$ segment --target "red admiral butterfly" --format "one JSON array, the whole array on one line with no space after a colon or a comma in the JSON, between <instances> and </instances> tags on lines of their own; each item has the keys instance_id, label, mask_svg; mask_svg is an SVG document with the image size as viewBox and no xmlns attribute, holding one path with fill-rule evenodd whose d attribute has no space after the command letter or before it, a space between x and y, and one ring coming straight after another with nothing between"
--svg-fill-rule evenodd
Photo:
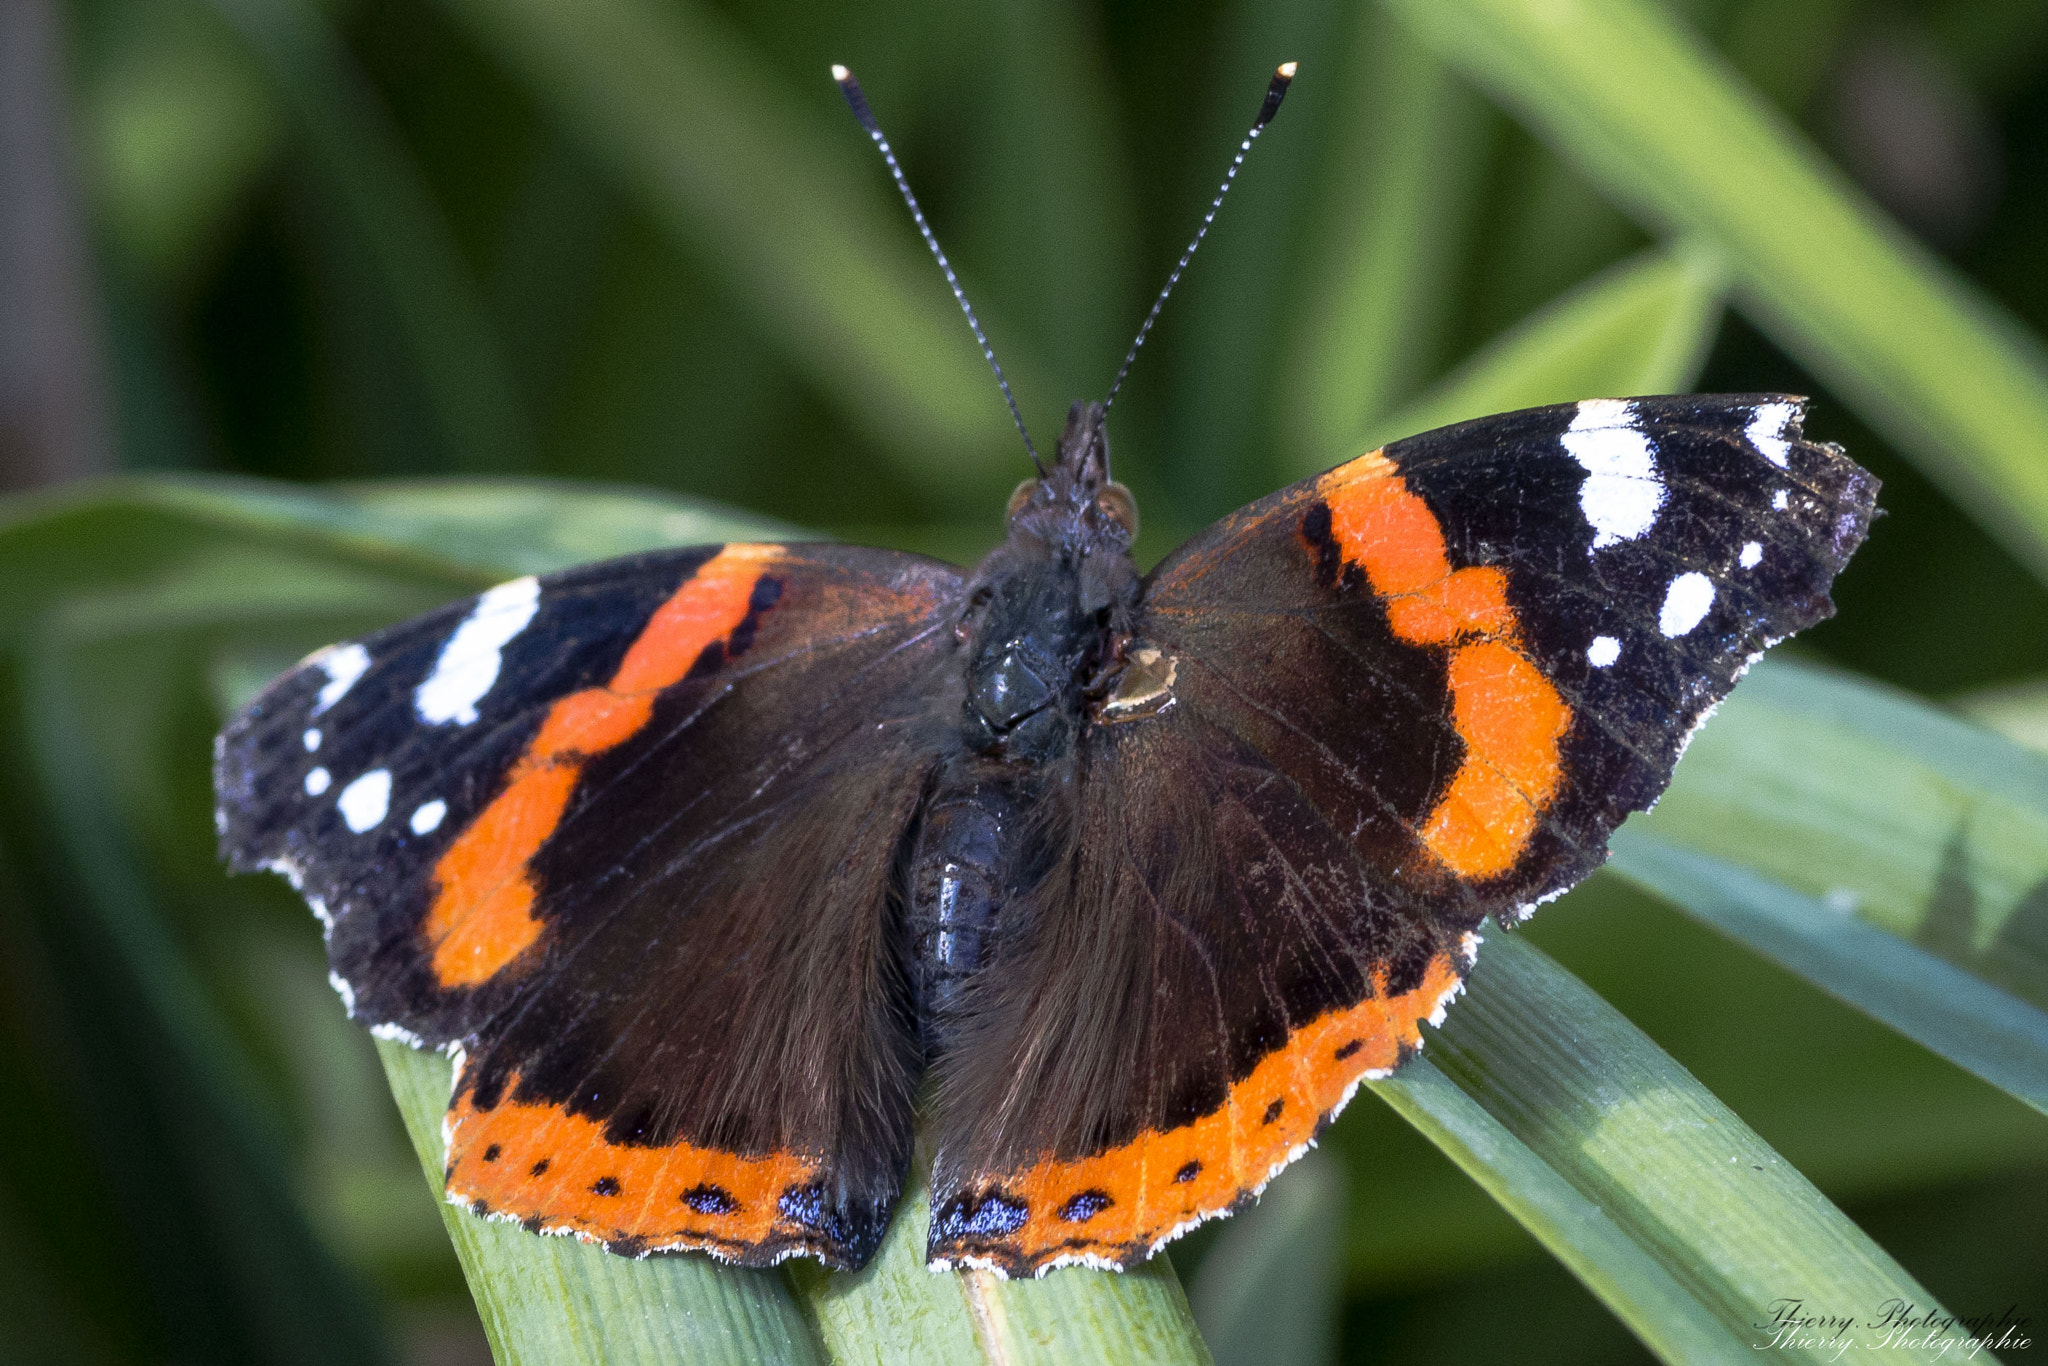
<instances>
[{"instance_id":1,"label":"red admiral butterfly","mask_svg":"<svg viewBox=\"0 0 2048 1366\"><path fill-rule=\"evenodd\" d=\"M855 1268L874 1255L907 1178L919 1085L931 1080L932 1262L1028 1273L1069 1262L1120 1268L1245 1201L1308 1145L1363 1080L1395 1069L1462 986L1489 915L1510 925L1599 866L1613 828L1657 799L1693 731L1765 646L1832 613L1827 587L1866 532L1877 484L1838 449L1801 436L1802 399L1754 395L1597 400L1485 418L1391 444L1237 511L1141 575L1129 554L1137 510L1111 474L1103 405L1076 405L1051 465L1011 497L1007 539L972 572L904 553L822 545L738 544L648 553L501 587L308 660L271 685L220 737L216 776L225 857L287 874L326 923L335 987L374 1032L456 1055L445 1163L449 1198L630 1254L687 1247L753 1266L800 1254Z\"/></svg>"}]
</instances>

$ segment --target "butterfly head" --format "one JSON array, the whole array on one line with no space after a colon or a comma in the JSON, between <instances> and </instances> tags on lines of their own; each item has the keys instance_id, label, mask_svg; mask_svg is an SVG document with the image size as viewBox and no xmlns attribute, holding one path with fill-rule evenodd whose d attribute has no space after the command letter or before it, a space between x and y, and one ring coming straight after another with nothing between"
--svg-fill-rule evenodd
<instances>
[{"instance_id":1,"label":"butterfly head","mask_svg":"<svg viewBox=\"0 0 2048 1366\"><path fill-rule=\"evenodd\" d=\"M1112 479L1103 407L1096 403L1074 403L1052 465L1042 477L1025 480L1012 492L1005 518L1011 534L1069 545L1094 545L1119 553L1127 552L1138 530L1137 504L1128 488Z\"/></svg>"}]
</instances>

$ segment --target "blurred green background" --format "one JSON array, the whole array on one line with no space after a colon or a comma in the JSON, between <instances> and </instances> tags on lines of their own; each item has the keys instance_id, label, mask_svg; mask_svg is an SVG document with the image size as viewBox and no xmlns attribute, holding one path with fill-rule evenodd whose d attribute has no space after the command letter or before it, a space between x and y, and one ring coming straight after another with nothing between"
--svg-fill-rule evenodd
<instances>
[{"instance_id":1,"label":"blurred green background","mask_svg":"<svg viewBox=\"0 0 2048 1366\"><path fill-rule=\"evenodd\" d=\"M1825 281L1856 252L1799 240L1808 207L1773 196L1772 172L1729 160L1723 195L1758 235L1714 219L1712 197L1659 181L1693 141L1682 85L1634 141L1577 125L1571 102L1456 28L1480 4L1264 3L739 4L691 0L9 0L0 76L9 244L0 325L0 477L26 494L6 527L69 508L70 531L17 543L0 565L8 597L44 604L143 546L67 480L145 470L312 481L498 476L628 482L860 540L971 561L995 540L1003 496L1027 468L994 385L826 66L859 73L1045 447L1070 400L1100 396L1281 59L1302 72L1118 402L1116 469L1139 497L1146 560L1234 506L1493 393L1526 403L1587 396L1528 366L1489 388L1525 324L1652 388L1813 393L1809 434L1840 442L1884 479L1884 517L1802 649L1930 699L1994 709L2048 675L2048 505L2043 427L1995 408L1984 369L1906 289ZM7 730L9 779L0 896L0 1361L487 1361L474 1311L370 1050L325 986L316 925L282 884L222 882L212 865L204 764L218 703L293 656L177 654L95 656L94 746L117 757L109 790L61 792L33 727ZM1958 1313L2019 1307L2048 1331L2048 1122L2008 1097L1619 882L1603 877L1535 920L1529 934L1654 1036ZM1811 175L2035 378L2048 317L2048 0L1612 0L1589 9L1670 20L1714 75L1823 156ZM1516 1225L1387 1108L1363 1097L1332 1134L1323 1205L1285 1215L1307 1266L1331 1266L1343 1361L1640 1360L1644 1349ZM38 688L62 685L10 622L9 706L33 718ZM119 815L121 853L95 846L90 813L44 844L52 810ZM358 626L450 591L384 586ZM1958 372L1918 371L1931 399L1889 366L1921 342ZM1201 1300L1210 1229L1174 1256ZM176 1048L154 1033L166 1000L198 1025ZM49 911L82 896L125 908L89 922ZM158 684L200 670L212 692ZM130 604L175 620L175 599Z\"/></svg>"}]
</instances>

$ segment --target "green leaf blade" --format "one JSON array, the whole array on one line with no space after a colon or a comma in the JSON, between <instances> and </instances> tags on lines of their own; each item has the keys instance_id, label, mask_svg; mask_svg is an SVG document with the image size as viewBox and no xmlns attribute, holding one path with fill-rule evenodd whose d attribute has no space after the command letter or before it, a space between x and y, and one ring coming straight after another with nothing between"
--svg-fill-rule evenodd
<instances>
[{"instance_id":1,"label":"green leaf blade","mask_svg":"<svg viewBox=\"0 0 2048 1366\"><path fill-rule=\"evenodd\" d=\"M2048 1003L2048 762L1983 729L1884 689L1828 672L1773 659L1758 666L1696 738L1658 809L1631 823L1620 847L1637 834L1753 871L1800 895L1841 911L2015 995L2037 1013Z\"/></svg>"},{"instance_id":2,"label":"green leaf blade","mask_svg":"<svg viewBox=\"0 0 2048 1366\"><path fill-rule=\"evenodd\" d=\"M1719 328L1728 278L1718 252L1703 243L1690 242L1643 252L1548 305L1489 343L1427 394L1374 426L1363 444L1366 449L1392 439L1491 414L1594 397L1620 397L1677 392L1690 387Z\"/></svg>"},{"instance_id":3,"label":"green leaf blade","mask_svg":"<svg viewBox=\"0 0 2048 1366\"><path fill-rule=\"evenodd\" d=\"M1726 253L1743 305L1780 344L1840 391L2003 539L2037 574L2048 578L2048 465L2038 455L2048 440L2048 363L2040 342L1873 208L1793 130L1660 9L1636 0L1392 0L1430 49L1521 114L1536 131L1622 202L1663 230L1698 234Z\"/></svg>"},{"instance_id":4,"label":"green leaf blade","mask_svg":"<svg viewBox=\"0 0 2048 1366\"><path fill-rule=\"evenodd\" d=\"M1509 1204L1510 1210L1655 1350L1669 1360L1753 1360L1784 1300L1803 1299L1819 1310L1873 1319L1888 1300L1903 1299L1932 1308L1933 1298L1696 1079L1584 985L1514 933L1495 933L1482 950L1468 990L1424 1047L1434 1073L1415 1068L1373 1085L1401 1109L1420 1114L1426 1132ZM1434 1080L1440 1076L1493 1120L1491 1125ZM1939 1359L1931 1350L1908 1359Z\"/></svg>"},{"instance_id":5,"label":"green leaf blade","mask_svg":"<svg viewBox=\"0 0 2048 1366\"><path fill-rule=\"evenodd\" d=\"M1653 836L1625 831L1615 839L1613 868L1696 916L2043 1113L2048 1115L2048 1015L1953 965L1860 920L1849 910L1834 911L1734 864L1663 843Z\"/></svg>"}]
</instances>

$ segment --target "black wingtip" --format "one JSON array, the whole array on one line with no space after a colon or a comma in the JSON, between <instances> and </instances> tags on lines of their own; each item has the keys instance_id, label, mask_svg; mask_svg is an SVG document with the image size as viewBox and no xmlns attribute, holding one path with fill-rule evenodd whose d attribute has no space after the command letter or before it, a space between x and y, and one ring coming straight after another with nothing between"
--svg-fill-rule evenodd
<instances>
[{"instance_id":1,"label":"black wingtip","mask_svg":"<svg viewBox=\"0 0 2048 1366\"><path fill-rule=\"evenodd\" d=\"M1263 129L1277 113L1296 73L1298 64L1292 61L1282 64L1277 68L1271 80L1259 113L1254 123L1254 129Z\"/></svg>"}]
</instances>

